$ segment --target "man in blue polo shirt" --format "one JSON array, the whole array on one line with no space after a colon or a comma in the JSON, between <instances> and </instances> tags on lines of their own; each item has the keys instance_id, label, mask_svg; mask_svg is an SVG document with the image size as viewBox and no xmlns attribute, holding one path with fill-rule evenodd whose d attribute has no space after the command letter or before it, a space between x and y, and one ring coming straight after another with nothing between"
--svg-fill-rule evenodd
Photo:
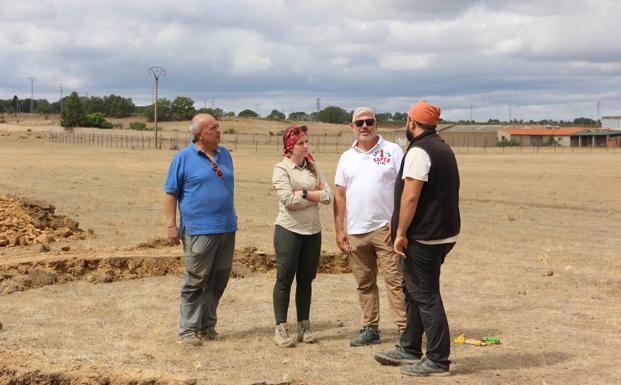
<instances>
[{"instance_id":1,"label":"man in blue polo shirt","mask_svg":"<svg viewBox=\"0 0 621 385\"><path fill-rule=\"evenodd\" d=\"M182 239L185 256L185 268L184 281L181 291L180 322L180 343L193 346L201 346L203 341L217 338L215 327L217 320L216 310L220 299L227 285L232 263L237 222L234 207L234 183L232 158L228 150L220 145L219 123L209 114L198 114L192 120L190 130L194 138L189 146L177 153L171 162L165 184L165 204L169 239L176 245ZM179 226L176 222L177 206L179 207L180 217Z\"/></svg>"}]
</instances>

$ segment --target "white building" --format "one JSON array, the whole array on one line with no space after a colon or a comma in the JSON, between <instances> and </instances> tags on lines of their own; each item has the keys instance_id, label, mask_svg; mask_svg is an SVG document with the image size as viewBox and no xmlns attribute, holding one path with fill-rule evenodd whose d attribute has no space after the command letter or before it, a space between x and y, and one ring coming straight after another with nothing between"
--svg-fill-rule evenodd
<instances>
[{"instance_id":1,"label":"white building","mask_svg":"<svg viewBox=\"0 0 621 385\"><path fill-rule=\"evenodd\" d=\"M602 116L601 119L601 127L605 129L608 129L621 130L621 116Z\"/></svg>"}]
</instances>

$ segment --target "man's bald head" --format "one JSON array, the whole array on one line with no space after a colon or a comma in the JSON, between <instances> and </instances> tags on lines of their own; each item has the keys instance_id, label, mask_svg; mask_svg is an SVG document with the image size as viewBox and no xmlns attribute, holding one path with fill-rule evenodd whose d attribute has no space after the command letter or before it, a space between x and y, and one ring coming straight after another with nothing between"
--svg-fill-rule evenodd
<instances>
[{"instance_id":1,"label":"man's bald head","mask_svg":"<svg viewBox=\"0 0 621 385\"><path fill-rule=\"evenodd\" d=\"M189 129L192 135L195 137L202 132L202 130L217 122L215 118L211 114L202 113L196 115L192 118L191 125Z\"/></svg>"}]
</instances>

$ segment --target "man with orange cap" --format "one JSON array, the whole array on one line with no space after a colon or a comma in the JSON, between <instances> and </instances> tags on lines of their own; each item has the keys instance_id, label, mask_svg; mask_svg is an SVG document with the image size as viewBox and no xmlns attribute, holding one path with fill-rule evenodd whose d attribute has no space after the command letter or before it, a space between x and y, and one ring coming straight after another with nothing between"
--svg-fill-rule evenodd
<instances>
[{"instance_id":1,"label":"man with orange cap","mask_svg":"<svg viewBox=\"0 0 621 385\"><path fill-rule=\"evenodd\" d=\"M441 266L446 256L455 245L460 229L459 194L460 181L456 159L450 147L436 134L436 126L440 119L440 108L424 101L413 104L408 113L406 135L410 143L398 175L395 187L395 205L392 221L392 239L395 252L402 255L407 324L400 338L400 343L394 351L376 353L375 358L380 363L390 365L402 365L400 373L415 376L450 376L450 337L449 328L440 292L439 281ZM426 355L422 355L422 336L424 332L427 337Z\"/></svg>"}]
</instances>

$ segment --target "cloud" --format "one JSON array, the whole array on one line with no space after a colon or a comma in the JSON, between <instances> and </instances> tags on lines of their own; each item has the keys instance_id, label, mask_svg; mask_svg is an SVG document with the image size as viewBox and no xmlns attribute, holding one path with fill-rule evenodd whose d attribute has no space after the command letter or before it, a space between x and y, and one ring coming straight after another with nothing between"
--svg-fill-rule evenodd
<instances>
[{"instance_id":1,"label":"cloud","mask_svg":"<svg viewBox=\"0 0 621 385\"><path fill-rule=\"evenodd\" d=\"M446 114L465 118L472 102L477 112L493 115L505 114L510 103L517 113L544 114L569 117L588 113L599 99L604 113L621 114L621 50L616 37L621 35L621 24L616 21L621 3L612 0L552 1L451 0L440 2L412 0L307 1L263 0L220 1L180 0L175 2L156 0L84 2L76 0L5 0L0 3L0 49L3 54L0 63L0 98L29 94L28 76L36 76L35 92L50 99L57 98L60 81L82 93L97 94L115 93L134 98L139 103L151 103L152 80L147 69L154 64L166 67L167 75L161 81L162 96L170 98L183 94L198 100L215 99L232 108L251 107L255 103L290 106L294 110L314 110L315 97L348 108L369 104L388 111L405 110L412 102L422 98L439 100Z\"/></svg>"}]
</instances>

